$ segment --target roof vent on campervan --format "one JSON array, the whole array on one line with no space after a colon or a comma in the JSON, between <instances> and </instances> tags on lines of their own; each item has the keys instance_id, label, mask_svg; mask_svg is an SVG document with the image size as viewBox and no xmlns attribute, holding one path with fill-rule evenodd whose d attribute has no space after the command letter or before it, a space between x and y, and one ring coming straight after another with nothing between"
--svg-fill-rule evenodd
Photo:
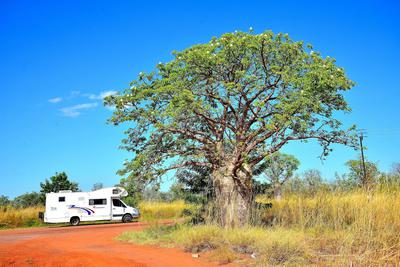
<instances>
[{"instance_id":1,"label":"roof vent on campervan","mask_svg":"<svg viewBox=\"0 0 400 267\"><path fill-rule=\"evenodd\" d=\"M72 193L72 190L61 190L57 193Z\"/></svg>"}]
</instances>

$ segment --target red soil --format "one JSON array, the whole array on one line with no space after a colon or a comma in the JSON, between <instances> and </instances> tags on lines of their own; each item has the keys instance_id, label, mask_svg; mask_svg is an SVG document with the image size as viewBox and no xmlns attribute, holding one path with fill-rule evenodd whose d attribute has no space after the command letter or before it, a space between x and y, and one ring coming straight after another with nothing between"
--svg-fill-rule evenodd
<instances>
[{"instance_id":1,"label":"red soil","mask_svg":"<svg viewBox=\"0 0 400 267\"><path fill-rule=\"evenodd\" d=\"M160 266L164 267L195 266L203 267L210 266L216 266L214 264L203 262L196 258L192 258L191 254L170 248L159 248L148 246L135 245L115 240L116 236L125 231L137 231L142 229L146 225L139 223L131 223L129 224L115 224L89 225L73 227L43 228L39 228L8 230L0 231L0 266L47 266L51 267L62 266L79 266L90 267L113 266L137 266L135 267Z\"/></svg>"}]
</instances>

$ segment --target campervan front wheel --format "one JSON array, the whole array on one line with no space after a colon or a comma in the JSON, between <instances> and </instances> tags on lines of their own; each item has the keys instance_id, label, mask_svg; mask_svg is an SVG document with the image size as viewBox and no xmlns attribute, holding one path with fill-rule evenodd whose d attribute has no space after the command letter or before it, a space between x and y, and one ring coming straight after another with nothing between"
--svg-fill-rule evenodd
<instances>
[{"instance_id":1,"label":"campervan front wheel","mask_svg":"<svg viewBox=\"0 0 400 267\"><path fill-rule=\"evenodd\" d=\"M133 218L132 219L132 215L128 214L125 214L122 219L123 224L124 223L131 222Z\"/></svg>"},{"instance_id":2,"label":"campervan front wheel","mask_svg":"<svg viewBox=\"0 0 400 267\"><path fill-rule=\"evenodd\" d=\"M74 226L75 226L79 225L80 221L79 217L72 217L70 220L70 224Z\"/></svg>"}]
</instances>

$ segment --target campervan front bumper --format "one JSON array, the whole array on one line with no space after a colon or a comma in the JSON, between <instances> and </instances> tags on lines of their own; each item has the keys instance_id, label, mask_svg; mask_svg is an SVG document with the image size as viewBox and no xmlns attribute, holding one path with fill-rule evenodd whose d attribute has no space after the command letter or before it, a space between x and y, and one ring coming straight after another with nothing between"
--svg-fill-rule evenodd
<instances>
[{"instance_id":1,"label":"campervan front bumper","mask_svg":"<svg viewBox=\"0 0 400 267\"><path fill-rule=\"evenodd\" d=\"M131 214L133 218L139 218L140 216L140 211L138 209L134 209L134 210Z\"/></svg>"}]
</instances>

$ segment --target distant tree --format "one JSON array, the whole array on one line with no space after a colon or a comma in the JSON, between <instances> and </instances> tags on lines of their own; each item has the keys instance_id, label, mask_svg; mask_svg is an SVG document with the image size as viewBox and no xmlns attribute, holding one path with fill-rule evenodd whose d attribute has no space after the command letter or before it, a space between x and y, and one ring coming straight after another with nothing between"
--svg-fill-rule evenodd
<instances>
[{"instance_id":1,"label":"distant tree","mask_svg":"<svg viewBox=\"0 0 400 267\"><path fill-rule=\"evenodd\" d=\"M142 192L142 199L148 201L157 200L161 200L162 198L160 192L160 186L158 185L153 185L145 188Z\"/></svg>"},{"instance_id":2,"label":"distant tree","mask_svg":"<svg viewBox=\"0 0 400 267\"><path fill-rule=\"evenodd\" d=\"M67 174L64 172L60 172L62 173L57 173L48 179L44 180L46 181L42 183L40 183L41 190L39 191L43 194L53 192L57 192L61 190L70 190L74 192L79 191L78 184L74 182L69 181Z\"/></svg>"},{"instance_id":3,"label":"distant tree","mask_svg":"<svg viewBox=\"0 0 400 267\"><path fill-rule=\"evenodd\" d=\"M287 194L299 194L309 196L313 196L320 192L326 192L334 189L335 188L339 187L336 182L332 184L324 180L322 176L320 171L316 169L309 169L304 172L300 175L297 175L290 179L283 187L283 192Z\"/></svg>"},{"instance_id":4,"label":"distant tree","mask_svg":"<svg viewBox=\"0 0 400 267\"><path fill-rule=\"evenodd\" d=\"M269 195L271 192L272 188L271 184L259 181L255 179L253 181L253 192L254 196L260 195L261 194L265 195L265 194Z\"/></svg>"},{"instance_id":5,"label":"distant tree","mask_svg":"<svg viewBox=\"0 0 400 267\"><path fill-rule=\"evenodd\" d=\"M306 191L311 195L315 195L317 192L321 192L329 190L329 184L325 182L322 176L320 171L316 169L312 169L305 171L303 175L303 180L305 184Z\"/></svg>"},{"instance_id":6,"label":"distant tree","mask_svg":"<svg viewBox=\"0 0 400 267\"><path fill-rule=\"evenodd\" d=\"M294 172L299 168L300 162L294 156L277 152L266 159L264 162L255 172L263 172L268 181L272 186L274 194L275 199L280 200L282 196L282 188L283 184L289 180L293 176Z\"/></svg>"},{"instance_id":7,"label":"distant tree","mask_svg":"<svg viewBox=\"0 0 400 267\"><path fill-rule=\"evenodd\" d=\"M332 187L334 190L343 191L349 191L355 188L359 187L359 182L351 178L346 174L339 175L338 173L335 173L335 179L332 183Z\"/></svg>"},{"instance_id":8,"label":"distant tree","mask_svg":"<svg viewBox=\"0 0 400 267\"><path fill-rule=\"evenodd\" d=\"M30 193L26 193L21 195L17 197L13 200L13 206L14 206L18 208L23 208L37 206L44 205L44 199L42 196L42 194L36 192L32 192Z\"/></svg>"},{"instance_id":9,"label":"distant tree","mask_svg":"<svg viewBox=\"0 0 400 267\"><path fill-rule=\"evenodd\" d=\"M400 177L400 162L396 162L392 164L392 168L390 174L394 176Z\"/></svg>"},{"instance_id":10,"label":"distant tree","mask_svg":"<svg viewBox=\"0 0 400 267\"><path fill-rule=\"evenodd\" d=\"M0 195L0 206L6 206L11 204L11 203L10 199L6 196L2 195Z\"/></svg>"},{"instance_id":11,"label":"distant tree","mask_svg":"<svg viewBox=\"0 0 400 267\"><path fill-rule=\"evenodd\" d=\"M183 185L184 190L188 191L195 194L202 194L212 198L213 187L211 177L211 169L205 166L188 166L188 167L177 170L176 174L175 174L177 181Z\"/></svg>"},{"instance_id":12,"label":"distant tree","mask_svg":"<svg viewBox=\"0 0 400 267\"><path fill-rule=\"evenodd\" d=\"M392 186L396 186L396 187L400 185L400 163L393 163L392 166L391 170L387 173L385 173L381 172L378 177L378 181L380 186L385 186L387 189L387 186L391 187Z\"/></svg>"},{"instance_id":13,"label":"distant tree","mask_svg":"<svg viewBox=\"0 0 400 267\"><path fill-rule=\"evenodd\" d=\"M137 180L133 179L128 179L122 178L117 186L123 187L126 191L127 189L128 196L123 198L124 202L129 205L134 206L138 204L140 200L144 199L143 198L144 191L148 185Z\"/></svg>"},{"instance_id":14,"label":"distant tree","mask_svg":"<svg viewBox=\"0 0 400 267\"><path fill-rule=\"evenodd\" d=\"M356 160L350 160L346 162L346 165L349 169L348 178L354 180L358 185L366 187L370 186L374 181L375 181L379 178L380 172L379 172L377 164L373 162L367 161L365 161L366 177L364 177L364 173L362 163L362 161L358 159Z\"/></svg>"},{"instance_id":15,"label":"distant tree","mask_svg":"<svg viewBox=\"0 0 400 267\"><path fill-rule=\"evenodd\" d=\"M285 195L292 194L306 194L307 192L306 186L303 179L298 175L295 175L285 183L282 188L283 194L287 194Z\"/></svg>"},{"instance_id":16,"label":"distant tree","mask_svg":"<svg viewBox=\"0 0 400 267\"><path fill-rule=\"evenodd\" d=\"M185 199L186 195L186 191L183 184L178 182L174 182L170 187L169 192L171 200Z\"/></svg>"},{"instance_id":17,"label":"distant tree","mask_svg":"<svg viewBox=\"0 0 400 267\"><path fill-rule=\"evenodd\" d=\"M104 188L103 183L95 183L94 185L93 183L92 190L90 191L95 191L103 188L103 186Z\"/></svg>"}]
</instances>

